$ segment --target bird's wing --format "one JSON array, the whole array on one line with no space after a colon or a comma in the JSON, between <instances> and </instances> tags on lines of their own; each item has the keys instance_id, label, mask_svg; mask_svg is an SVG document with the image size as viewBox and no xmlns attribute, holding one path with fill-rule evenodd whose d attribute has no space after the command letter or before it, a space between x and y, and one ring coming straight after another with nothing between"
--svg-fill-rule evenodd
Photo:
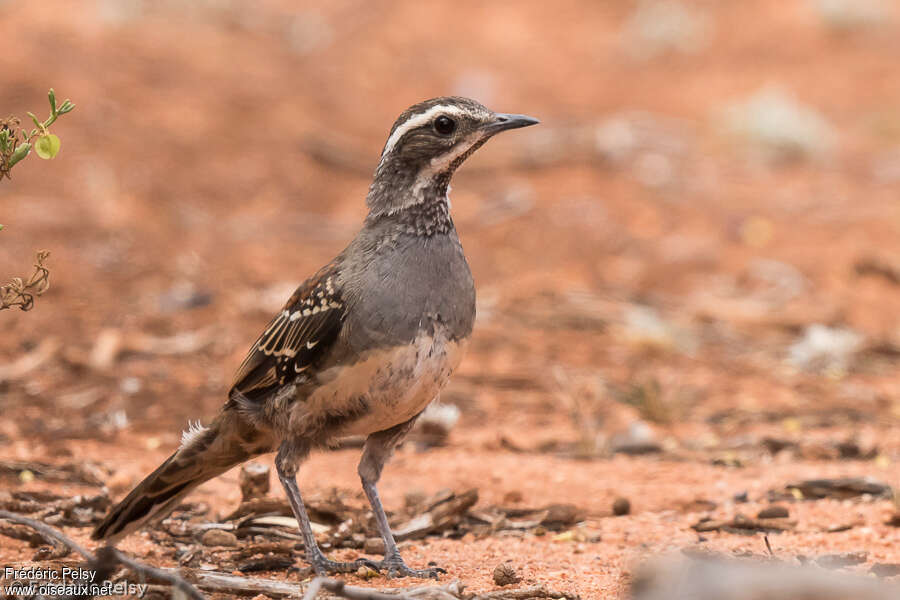
<instances>
[{"instance_id":1,"label":"bird's wing","mask_svg":"<svg viewBox=\"0 0 900 600\"><path fill-rule=\"evenodd\" d=\"M338 287L338 268L332 263L301 284L285 305L283 309L269 324L253 345L236 373L229 396L232 401L243 403L256 403L267 397L281 386L309 375L314 362L328 351L337 338L343 321L344 305Z\"/></svg>"}]
</instances>

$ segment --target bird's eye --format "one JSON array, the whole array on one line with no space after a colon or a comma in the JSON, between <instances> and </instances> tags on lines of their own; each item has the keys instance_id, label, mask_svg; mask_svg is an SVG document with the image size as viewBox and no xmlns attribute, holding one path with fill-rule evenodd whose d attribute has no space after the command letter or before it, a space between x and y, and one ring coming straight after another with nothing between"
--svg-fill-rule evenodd
<instances>
[{"instance_id":1,"label":"bird's eye","mask_svg":"<svg viewBox=\"0 0 900 600\"><path fill-rule=\"evenodd\" d=\"M456 128L456 122L452 119L444 115L439 115L434 122L434 128L437 133L444 136L448 136L454 132Z\"/></svg>"}]
</instances>

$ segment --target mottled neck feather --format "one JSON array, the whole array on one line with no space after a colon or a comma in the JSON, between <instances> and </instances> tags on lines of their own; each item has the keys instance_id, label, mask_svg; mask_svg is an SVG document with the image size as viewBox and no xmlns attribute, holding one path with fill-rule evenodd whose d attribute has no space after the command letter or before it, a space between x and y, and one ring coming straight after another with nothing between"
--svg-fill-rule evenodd
<instances>
[{"instance_id":1,"label":"mottled neck feather","mask_svg":"<svg viewBox=\"0 0 900 600\"><path fill-rule=\"evenodd\" d=\"M444 154L425 161L414 163L405 162L389 155L383 157L376 170L374 179L367 197L367 204L369 208L369 219L377 219L385 215L389 216L424 205L442 205L449 217L449 200L447 196L451 178L458 167L488 139L484 136L476 135L459 143L457 147ZM425 210L424 212L441 212Z\"/></svg>"},{"instance_id":2,"label":"mottled neck feather","mask_svg":"<svg viewBox=\"0 0 900 600\"><path fill-rule=\"evenodd\" d=\"M367 204L370 210L369 217L376 218L386 215L393 215L416 205L435 203L446 203L448 187L452 172L449 168L443 172L437 173L430 170L428 166L417 168L412 166L395 164L390 161L382 161L377 170L367 197Z\"/></svg>"},{"instance_id":3,"label":"mottled neck feather","mask_svg":"<svg viewBox=\"0 0 900 600\"><path fill-rule=\"evenodd\" d=\"M405 196L400 193L390 196L391 202L380 203L371 209L366 221L370 225L383 220L389 220L396 224L397 228L405 234L428 236L448 233L453 230L453 223L450 214L450 204L448 196L448 182L451 177L447 176L419 189L414 196Z\"/></svg>"}]
</instances>

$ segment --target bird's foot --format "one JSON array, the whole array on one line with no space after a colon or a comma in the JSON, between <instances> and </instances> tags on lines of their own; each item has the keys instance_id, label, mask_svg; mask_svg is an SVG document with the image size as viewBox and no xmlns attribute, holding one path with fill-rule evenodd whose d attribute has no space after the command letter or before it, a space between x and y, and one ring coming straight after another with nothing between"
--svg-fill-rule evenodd
<instances>
[{"instance_id":1,"label":"bird's foot","mask_svg":"<svg viewBox=\"0 0 900 600\"><path fill-rule=\"evenodd\" d=\"M412 569L406 565L399 553L395 553L384 558L378 565L378 571L385 573L390 578L411 577L425 579L433 579L438 580L440 574L447 574L446 570L439 567L430 567L423 569Z\"/></svg>"},{"instance_id":2,"label":"bird's foot","mask_svg":"<svg viewBox=\"0 0 900 600\"><path fill-rule=\"evenodd\" d=\"M354 573L358 571L360 567L366 567L380 572L380 563L364 558L360 558L354 561L348 562L344 562L334 561L327 558L321 553L318 553L308 559L316 575L321 576L325 576L335 574L343 574Z\"/></svg>"}]
</instances>

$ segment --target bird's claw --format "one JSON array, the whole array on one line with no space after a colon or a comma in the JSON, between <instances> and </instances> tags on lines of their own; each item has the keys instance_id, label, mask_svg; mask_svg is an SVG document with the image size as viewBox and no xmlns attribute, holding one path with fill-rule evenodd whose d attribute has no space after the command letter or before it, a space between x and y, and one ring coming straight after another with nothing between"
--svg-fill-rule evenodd
<instances>
[{"instance_id":1,"label":"bird's claw","mask_svg":"<svg viewBox=\"0 0 900 600\"><path fill-rule=\"evenodd\" d=\"M309 561L317 575L321 576L325 576L333 574L341 574L356 573L360 567L366 567L381 573L380 564L369 559L361 558L351 562L343 562L335 561L325 558L324 555L318 555Z\"/></svg>"},{"instance_id":2,"label":"bird's claw","mask_svg":"<svg viewBox=\"0 0 900 600\"><path fill-rule=\"evenodd\" d=\"M430 567L423 569L412 569L407 566L400 555L396 555L385 557L378 565L378 572L384 572L390 578L395 578L410 577L424 579L433 579L438 580L440 574L447 574L446 570L439 567Z\"/></svg>"}]
</instances>

